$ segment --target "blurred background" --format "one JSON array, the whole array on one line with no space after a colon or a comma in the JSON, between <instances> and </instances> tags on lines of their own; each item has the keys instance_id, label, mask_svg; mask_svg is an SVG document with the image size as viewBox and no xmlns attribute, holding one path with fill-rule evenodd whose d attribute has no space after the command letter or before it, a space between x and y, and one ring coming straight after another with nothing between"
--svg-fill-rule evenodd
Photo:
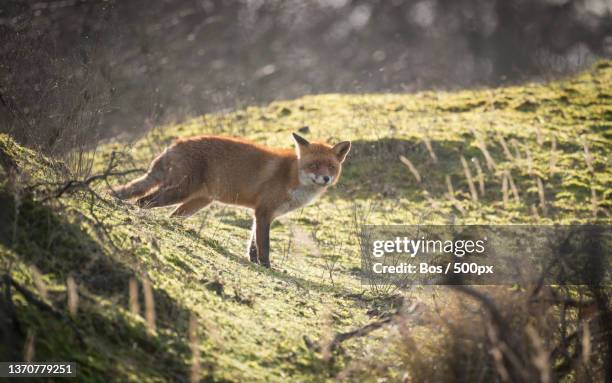
<instances>
[{"instance_id":1,"label":"blurred background","mask_svg":"<svg viewBox=\"0 0 612 383\"><path fill-rule=\"evenodd\" d=\"M188 0L184 1L152 0L110 1L96 0L65 0L43 1L3 0L0 4L0 132L9 132L23 143L51 153L60 153L122 133L139 134L154 126L207 112L220 111L315 93L412 92L429 89L454 89L506 85L520 82L545 80L577 71L601 57L612 57L612 0L266 0Z\"/></svg>"}]
</instances>

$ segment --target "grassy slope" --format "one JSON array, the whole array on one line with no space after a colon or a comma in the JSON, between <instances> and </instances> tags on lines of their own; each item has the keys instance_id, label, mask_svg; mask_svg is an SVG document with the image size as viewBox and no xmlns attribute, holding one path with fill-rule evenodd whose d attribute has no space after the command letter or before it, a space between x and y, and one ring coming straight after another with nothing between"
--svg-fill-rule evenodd
<instances>
[{"instance_id":1,"label":"grassy slope","mask_svg":"<svg viewBox=\"0 0 612 383\"><path fill-rule=\"evenodd\" d=\"M47 302L65 313L66 292L64 282L69 273L78 282L81 301L75 321L84 338L81 345L66 319L59 320L25 302L18 293L13 297L22 327L21 343L29 328L35 339L36 359L74 360L80 363L80 375L94 381L156 381L188 379L190 358L188 327L190 314L197 317L203 376L212 381L284 381L288 375L297 380L321 380L343 366L344 362L374 343L385 331L347 343L347 356L331 367L305 346L304 335L315 341L326 338L330 330L343 331L370 322L375 314L388 310L394 301L368 298L354 273L360 264L356 240L352 233L357 223L441 223L450 221L471 223L574 222L593 220L592 195L594 189L600 208L597 219L609 222L612 176L609 170L612 133L612 63L602 62L591 70L569 80L548 84L452 93L425 92L413 95L316 95L226 114L208 115L151 132L131 145L124 167L143 166L175 137L203 134L241 135L269 145L288 146L291 132L308 125L311 132L307 137L329 140L350 139L355 143L339 185L314 205L294 213L272 227L272 271L250 265L244 253L250 224L248 212L217 205L186 221L170 220L165 210L146 211L111 200L90 207L85 195L61 199L68 209L56 209L27 198L20 202L17 230L13 232L16 208L5 183L1 189L0 267L12 262L13 278L34 291L30 264L38 267L49 289ZM486 191L479 203L471 202L459 156L483 158L473 134L482 136L498 165L495 172L485 171ZM131 275L140 279L147 274L153 284L157 318L157 333L148 335L142 318L128 311L128 282ZM60 166L14 144L2 135L0 148L14 157L32 179L57 177ZM500 173L508 169L522 198L503 205ZM127 151L120 141L105 144L96 166L101 170L113 150ZM420 171L424 182L419 185L398 158L400 154L410 159ZM463 214L446 198L446 175L450 175ZM549 210L546 215L539 207L536 175L542 178ZM587 140L593 157L592 170L587 169L581 139ZM440 162L433 163L421 139L430 138ZM90 220L95 216L110 226L111 245L100 227ZM503 135L515 158L507 159L496 136ZM550 172L552 138L556 141L555 172ZM532 158L533 175L528 175L527 151Z\"/></svg>"}]
</instances>

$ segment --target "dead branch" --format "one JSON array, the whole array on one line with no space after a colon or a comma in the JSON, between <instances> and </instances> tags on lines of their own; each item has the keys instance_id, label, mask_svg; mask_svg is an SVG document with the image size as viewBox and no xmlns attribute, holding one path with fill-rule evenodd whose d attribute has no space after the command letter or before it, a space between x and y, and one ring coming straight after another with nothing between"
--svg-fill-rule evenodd
<instances>
[{"instance_id":1,"label":"dead branch","mask_svg":"<svg viewBox=\"0 0 612 383\"><path fill-rule=\"evenodd\" d=\"M331 352L335 351L344 341L354 338L362 337L390 323L399 316L403 314L408 314L414 312L418 306L416 303L410 306L407 310L403 309L403 299L398 307L394 312L386 314L379 320L347 332L337 333L333 338L330 344L329 348Z\"/></svg>"},{"instance_id":2,"label":"dead branch","mask_svg":"<svg viewBox=\"0 0 612 383\"><path fill-rule=\"evenodd\" d=\"M540 200L540 206L542 210L544 215L546 215L548 210L546 200L544 186L541 178L540 177L536 177L539 198Z\"/></svg>"},{"instance_id":3,"label":"dead branch","mask_svg":"<svg viewBox=\"0 0 612 383\"><path fill-rule=\"evenodd\" d=\"M116 152L112 152L111 157L106 168L102 173L93 175L83 180L72 179L63 183L41 182L31 185L26 188L26 191L30 192L43 187L48 189L51 188L52 190L45 193L46 195L41 202L45 202L54 199L58 199L67 194L79 191L85 191L94 196L99 200L105 200L92 189L92 184L101 181L108 182L109 177L120 177L140 172L144 172L144 170L139 168L130 169L123 171L115 171L118 165L116 158Z\"/></svg>"},{"instance_id":4,"label":"dead branch","mask_svg":"<svg viewBox=\"0 0 612 383\"><path fill-rule=\"evenodd\" d=\"M471 172L469 168L468 164L464 156L462 154L460 158L462 164L465 175L468 182L469 189L472 197L473 202L478 202L478 194L472 178Z\"/></svg>"},{"instance_id":5,"label":"dead branch","mask_svg":"<svg viewBox=\"0 0 612 383\"><path fill-rule=\"evenodd\" d=\"M477 175L479 184L480 194L482 196L484 196L485 192L484 174L482 168L480 164L480 162L476 156L472 160L474 163L476 167L477 171Z\"/></svg>"},{"instance_id":6,"label":"dead branch","mask_svg":"<svg viewBox=\"0 0 612 383\"><path fill-rule=\"evenodd\" d=\"M72 192L85 189L91 192L90 185L98 181L104 181L111 177L125 176L137 172L143 172L143 169L130 169L125 171L119 172L114 171L117 165L115 162L116 156L116 152L113 151L107 167L103 173L94 175L89 177L84 180L70 180L52 194L54 198L60 198L66 193Z\"/></svg>"},{"instance_id":7,"label":"dead branch","mask_svg":"<svg viewBox=\"0 0 612 383\"><path fill-rule=\"evenodd\" d=\"M399 156L401 162L406 166L415 178L417 182L417 183L421 183L421 178L420 174L417 169L408 158L407 158L402 155Z\"/></svg>"},{"instance_id":8,"label":"dead branch","mask_svg":"<svg viewBox=\"0 0 612 383\"><path fill-rule=\"evenodd\" d=\"M474 136L476 140L476 146L480 149L483 154L485 158L487 167L491 171L495 171L495 170L497 166L490 153L487 148L486 144L482 137L480 137L475 131L471 131Z\"/></svg>"},{"instance_id":9,"label":"dead branch","mask_svg":"<svg viewBox=\"0 0 612 383\"><path fill-rule=\"evenodd\" d=\"M501 145L503 150L506 157L509 161L514 161L514 158L508 147L506 142L505 139L502 134L498 133L497 135L498 141L499 141Z\"/></svg>"},{"instance_id":10,"label":"dead branch","mask_svg":"<svg viewBox=\"0 0 612 383\"><path fill-rule=\"evenodd\" d=\"M341 333L336 334L332 341L330 345L330 350L333 352L339 347L341 343L349 339L357 337L362 337L378 329L391 322L397 314L392 314L378 321L370 323L362 327L347 332Z\"/></svg>"},{"instance_id":11,"label":"dead branch","mask_svg":"<svg viewBox=\"0 0 612 383\"><path fill-rule=\"evenodd\" d=\"M425 145L434 164L436 164L438 163L438 159L436 154L432 147L431 140L427 137L425 137L424 140L423 139Z\"/></svg>"}]
</instances>

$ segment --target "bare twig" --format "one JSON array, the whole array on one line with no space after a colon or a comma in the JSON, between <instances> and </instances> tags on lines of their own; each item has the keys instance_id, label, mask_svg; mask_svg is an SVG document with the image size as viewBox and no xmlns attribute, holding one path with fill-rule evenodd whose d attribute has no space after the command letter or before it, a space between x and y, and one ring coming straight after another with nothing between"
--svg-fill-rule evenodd
<instances>
[{"instance_id":1,"label":"bare twig","mask_svg":"<svg viewBox=\"0 0 612 383\"><path fill-rule=\"evenodd\" d=\"M520 159L522 159L522 156L519 147L519 142L514 138L513 137L510 141L510 143L512 146L514 150L514 154L515 158Z\"/></svg>"},{"instance_id":2,"label":"bare twig","mask_svg":"<svg viewBox=\"0 0 612 383\"><path fill-rule=\"evenodd\" d=\"M484 141L481 137L476 135L477 143L478 148L480 149L484 156L486 161L487 167L490 171L494 171L496 168L496 164L488 150L485 142Z\"/></svg>"},{"instance_id":3,"label":"bare twig","mask_svg":"<svg viewBox=\"0 0 612 383\"><path fill-rule=\"evenodd\" d=\"M531 176L533 175L533 161L530 150L528 149L526 149L526 154L528 170L528 175Z\"/></svg>"},{"instance_id":4,"label":"bare twig","mask_svg":"<svg viewBox=\"0 0 612 383\"><path fill-rule=\"evenodd\" d=\"M454 200L455 198L455 193L454 189L450 175L446 175L445 178L449 199Z\"/></svg>"},{"instance_id":5,"label":"bare twig","mask_svg":"<svg viewBox=\"0 0 612 383\"><path fill-rule=\"evenodd\" d=\"M389 316L380 320L366 325L357 329L342 333L336 334L331 343L330 346L331 351L336 350L341 343L349 339L357 337L362 337L380 328L389 323L393 320L393 316Z\"/></svg>"},{"instance_id":6,"label":"bare twig","mask_svg":"<svg viewBox=\"0 0 612 383\"><path fill-rule=\"evenodd\" d=\"M195 383L196 382L200 382L200 353L198 337L197 331L198 329L198 323L197 318L193 313L190 318L189 327L189 337L190 345L192 356L190 376L190 381Z\"/></svg>"},{"instance_id":7,"label":"bare twig","mask_svg":"<svg viewBox=\"0 0 612 383\"><path fill-rule=\"evenodd\" d=\"M597 193L594 187L592 185L591 187L591 203L592 213L594 217L597 217L598 216L599 208L599 204L597 196Z\"/></svg>"},{"instance_id":8,"label":"bare twig","mask_svg":"<svg viewBox=\"0 0 612 383\"><path fill-rule=\"evenodd\" d=\"M421 183L421 177L417 169L416 168L412 163L412 162L402 155L399 156L401 162L406 166L416 179L417 183Z\"/></svg>"},{"instance_id":9,"label":"bare twig","mask_svg":"<svg viewBox=\"0 0 612 383\"><path fill-rule=\"evenodd\" d=\"M451 202L456 209L463 215L465 215L465 211L462 207L458 200L456 198L454 189L450 175L446 175L445 178L446 183L448 191L448 197Z\"/></svg>"},{"instance_id":10,"label":"bare twig","mask_svg":"<svg viewBox=\"0 0 612 383\"><path fill-rule=\"evenodd\" d=\"M129 282L129 302L130 312L135 315L140 315L140 307L138 297L138 283L136 279L132 277Z\"/></svg>"},{"instance_id":11,"label":"bare twig","mask_svg":"<svg viewBox=\"0 0 612 383\"><path fill-rule=\"evenodd\" d=\"M68 306L69 312L73 317L77 315L79 299L76 282L72 276L68 276L66 283Z\"/></svg>"},{"instance_id":12,"label":"bare twig","mask_svg":"<svg viewBox=\"0 0 612 383\"><path fill-rule=\"evenodd\" d=\"M506 171L506 175L514 198L515 200L515 202L520 203L520 196L518 190L518 189L515 184L512 176L510 170Z\"/></svg>"},{"instance_id":13,"label":"bare twig","mask_svg":"<svg viewBox=\"0 0 612 383\"><path fill-rule=\"evenodd\" d=\"M477 174L479 185L480 192L481 196L484 196L485 192L484 172L483 172L479 159L475 157L471 159L474 163L477 170Z\"/></svg>"},{"instance_id":14,"label":"bare twig","mask_svg":"<svg viewBox=\"0 0 612 383\"><path fill-rule=\"evenodd\" d=\"M34 360L35 352L35 332L33 329L29 329L27 333L26 339L24 347L23 358L25 362L31 362Z\"/></svg>"},{"instance_id":15,"label":"bare twig","mask_svg":"<svg viewBox=\"0 0 612 383\"><path fill-rule=\"evenodd\" d=\"M536 127L536 141L539 147L543 146L544 142L544 140L541 131L540 126Z\"/></svg>"},{"instance_id":16,"label":"bare twig","mask_svg":"<svg viewBox=\"0 0 612 383\"><path fill-rule=\"evenodd\" d=\"M544 215L546 215L548 210L545 196L545 192L543 183L541 178L536 176L536 180L538 189L538 193L540 201L540 206Z\"/></svg>"},{"instance_id":17,"label":"bare twig","mask_svg":"<svg viewBox=\"0 0 612 383\"><path fill-rule=\"evenodd\" d=\"M341 343L349 339L365 336L374 331L392 322L403 314L414 312L418 305L414 304L407 310L401 311L404 305L402 300L399 306L394 312L386 314L379 320L347 332L337 333L332 339L329 345L330 352L334 351L339 347Z\"/></svg>"},{"instance_id":18,"label":"bare twig","mask_svg":"<svg viewBox=\"0 0 612 383\"><path fill-rule=\"evenodd\" d=\"M506 157L509 161L513 161L515 159L514 158L509 149L505 140L505 139L501 133L498 133L497 135L498 141L499 141L501 145L503 150Z\"/></svg>"},{"instance_id":19,"label":"bare twig","mask_svg":"<svg viewBox=\"0 0 612 383\"><path fill-rule=\"evenodd\" d=\"M439 162L436 154L432 147L431 140L427 137L426 136L423 140L425 145L434 164Z\"/></svg>"},{"instance_id":20,"label":"bare twig","mask_svg":"<svg viewBox=\"0 0 612 383\"><path fill-rule=\"evenodd\" d=\"M586 137L582 136L581 139L583 146L585 161L587 165L589 171L592 173L594 172L593 163L593 157L590 151L590 149L588 141Z\"/></svg>"},{"instance_id":21,"label":"bare twig","mask_svg":"<svg viewBox=\"0 0 612 383\"><path fill-rule=\"evenodd\" d=\"M48 188L50 187L54 189L46 192L46 197L42 199L42 203L52 199L58 199L68 193L85 190L90 194L94 194L98 199L103 200L91 187L91 185L99 181L104 181L108 183L108 178L124 176L139 172L144 172L144 169L130 169L123 171L114 171L118 165L116 159L116 152L112 152L111 157L105 170L101 173L90 176L83 180L72 179L63 183L41 182L31 185L25 189L29 192L42 187Z\"/></svg>"},{"instance_id":22,"label":"bare twig","mask_svg":"<svg viewBox=\"0 0 612 383\"><path fill-rule=\"evenodd\" d=\"M539 372L540 382L545 383L551 382L551 372L550 367L549 352L545 348L544 342L536 330L532 325L527 325L526 329L526 333L532 344L535 352L532 358L533 364Z\"/></svg>"},{"instance_id":23,"label":"bare twig","mask_svg":"<svg viewBox=\"0 0 612 383\"><path fill-rule=\"evenodd\" d=\"M507 207L509 201L508 188L508 178L507 171L503 171L501 177L502 175L502 187L501 192L502 190L503 203L504 207Z\"/></svg>"},{"instance_id":24,"label":"bare twig","mask_svg":"<svg viewBox=\"0 0 612 383\"><path fill-rule=\"evenodd\" d=\"M472 178L471 172L469 168L468 162L466 160L463 155L460 158L463 168L468 184L471 195L474 202L478 202L478 194Z\"/></svg>"},{"instance_id":25,"label":"bare twig","mask_svg":"<svg viewBox=\"0 0 612 383\"><path fill-rule=\"evenodd\" d=\"M156 329L155 306L154 296L149 278L146 275L143 279L143 289L145 304L145 317L148 330L152 333L155 333Z\"/></svg>"},{"instance_id":26,"label":"bare twig","mask_svg":"<svg viewBox=\"0 0 612 383\"><path fill-rule=\"evenodd\" d=\"M42 276L40 272L36 266L32 265L30 268L34 284L43 300L48 300L48 293L46 285L43 280Z\"/></svg>"},{"instance_id":27,"label":"bare twig","mask_svg":"<svg viewBox=\"0 0 612 383\"><path fill-rule=\"evenodd\" d=\"M124 176L134 173L144 171L141 169L131 169L121 172L113 172L117 165L115 161L116 152L112 152L107 168L103 173L91 176L82 181L74 180L70 180L68 181L54 193L53 198L59 198L66 193L86 189L94 182L108 179L109 177Z\"/></svg>"},{"instance_id":28,"label":"bare twig","mask_svg":"<svg viewBox=\"0 0 612 383\"><path fill-rule=\"evenodd\" d=\"M550 174L554 174L556 171L556 167L557 155L556 150L557 144L556 137L557 136L553 135L551 141L550 155L549 164L549 168Z\"/></svg>"}]
</instances>

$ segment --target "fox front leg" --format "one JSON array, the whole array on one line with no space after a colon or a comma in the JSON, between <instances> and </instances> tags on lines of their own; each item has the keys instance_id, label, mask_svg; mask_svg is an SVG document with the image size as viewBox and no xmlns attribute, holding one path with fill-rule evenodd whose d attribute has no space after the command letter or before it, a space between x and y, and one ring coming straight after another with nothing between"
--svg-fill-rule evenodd
<instances>
[{"instance_id":1,"label":"fox front leg","mask_svg":"<svg viewBox=\"0 0 612 383\"><path fill-rule=\"evenodd\" d=\"M250 238L248 245L248 253L250 261L257 264L259 263L258 259L258 255L256 241L256 221L254 218L253 221Z\"/></svg>"},{"instance_id":2,"label":"fox front leg","mask_svg":"<svg viewBox=\"0 0 612 383\"><path fill-rule=\"evenodd\" d=\"M269 251L269 240L270 228L271 220L269 214L262 212L256 212L255 223L256 226L255 235L258 260L261 265L267 268L270 268Z\"/></svg>"}]
</instances>

